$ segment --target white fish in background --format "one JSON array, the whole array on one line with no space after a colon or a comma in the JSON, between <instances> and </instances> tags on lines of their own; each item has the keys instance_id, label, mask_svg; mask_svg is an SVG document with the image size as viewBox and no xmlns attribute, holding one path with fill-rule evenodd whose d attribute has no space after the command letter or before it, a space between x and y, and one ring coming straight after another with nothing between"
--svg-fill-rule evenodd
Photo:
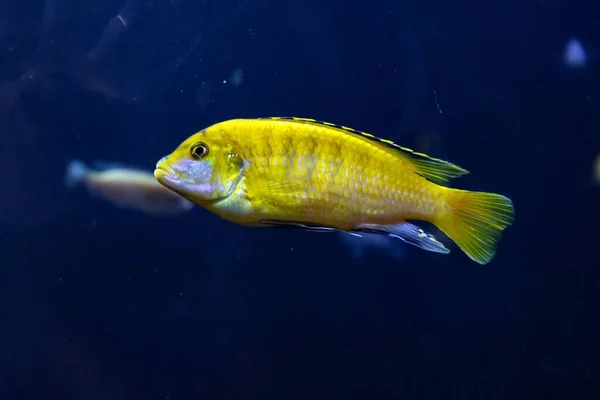
<instances>
[{"instance_id":1,"label":"white fish in background","mask_svg":"<svg viewBox=\"0 0 600 400\"><path fill-rule=\"evenodd\" d=\"M77 159L69 163L66 174L65 183L68 187L84 186L91 195L101 198L120 208L133 209L154 215L173 215L185 213L193 208L194 204L158 183L154 177L153 172L123 166L116 163L100 162L95 164L96 168L92 168Z\"/></svg>"}]
</instances>

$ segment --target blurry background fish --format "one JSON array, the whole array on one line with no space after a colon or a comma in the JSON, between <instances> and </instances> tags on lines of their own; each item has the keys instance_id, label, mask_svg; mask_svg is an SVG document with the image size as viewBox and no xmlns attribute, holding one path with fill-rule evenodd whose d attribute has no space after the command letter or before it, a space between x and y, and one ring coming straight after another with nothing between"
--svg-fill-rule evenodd
<instances>
[{"instance_id":1,"label":"blurry background fish","mask_svg":"<svg viewBox=\"0 0 600 400\"><path fill-rule=\"evenodd\" d=\"M79 160L74 160L68 165L64 183L69 187L81 185L85 186L89 193L108 201L118 207L133 209L154 215L171 215L185 213L193 208L193 204L175 193L165 188L156 181L152 173L147 171L126 167L116 163L106 162L94 162L95 169L89 167Z\"/></svg>"},{"instance_id":2,"label":"blurry background fish","mask_svg":"<svg viewBox=\"0 0 600 400\"><path fill-rule=\"evenodd\" d=\"M405 252L404 245L401 240L380 235L365 233L361 233L362 237L356 236L346 233L341 233L339 236L341 240L349 249L351 255L355 258L361 258L369 254L370 251L379 251L384 252L389 255L395 260L401 260L404 256Z\"/></svg>"},{"instance_id":3,"label":"blurry background fish","mask_svg":"<svg viewBox=\"0 0 600 400\"><path fill-rule=\"evenodd\" d=\"M586 50L580 40L573 38L566 42L563 54L564 63L570 68L578 69L585 67L588 57Z\"/></svg>"}]
</instances>

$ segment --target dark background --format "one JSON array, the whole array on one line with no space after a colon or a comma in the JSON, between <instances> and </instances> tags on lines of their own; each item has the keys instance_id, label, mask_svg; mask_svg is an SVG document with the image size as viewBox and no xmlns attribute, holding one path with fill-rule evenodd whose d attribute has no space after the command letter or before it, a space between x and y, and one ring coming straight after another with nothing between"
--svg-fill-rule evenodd
<instances>
[{"instance_id":1,"label":"dark background","mask_svg":"<svg viewBox=\"0 0 600 400\"><path fill-rule=\"evenodd\" d=\"M438 0L353 2L330 0L285 1L107 0L103 2L64 0L0 0L0 399L8 399L431 399L600 399L598 210L600 189L592 180L592 163L600 151L599 6L563 0L486 2L470 0L446 2ZM463 188L500 192L514 199L516 223L506 231L496 259L485 267L472 262L455 247L448 257L408 248L401 262L380 251L357 260L336 236L245 228L224 222L200 209L179 218L154 218L117 208L62 185L65 166L71 159L116 161L149 168L190 134L225 118L298 115L336 122L398 141L470 169L471 174L455 183ZM561 56L569 38L578 37L588 49L589 62L583 70L568 69ZM228 81L236 67L244 70L244 83L237 87ZM124 30L114 18L119 12L128 23Z\"/></svg>"}]
</instances>

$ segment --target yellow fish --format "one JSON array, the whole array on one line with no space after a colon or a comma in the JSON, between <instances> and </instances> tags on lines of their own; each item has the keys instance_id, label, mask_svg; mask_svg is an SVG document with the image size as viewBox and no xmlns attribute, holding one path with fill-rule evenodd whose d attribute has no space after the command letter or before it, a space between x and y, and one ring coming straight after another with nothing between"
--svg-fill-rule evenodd
<instances>
[{"instance_id":1,"label":"yellow fish","mask_svg":"<svg viewBox=\"0 0 600 400\"><path fill-rule=\"evenodd\" d=\"M432 223L452 239L471 259L481 264L491 262L502 231L513 222L513 205L509 198L497 194L460 190L439 185L469 172L460 167L399 146L390 141L340 125L303 118L277 117L278 118L236 119L217 123L191 136L157 163L154 175L161 184L226 220L249 226L283 226L322 231L343 231L355 235L365 232L392 236L429 251L448 253L448 249L432 235L407 220L420 220Z\"/></svg>"}]
</instances>

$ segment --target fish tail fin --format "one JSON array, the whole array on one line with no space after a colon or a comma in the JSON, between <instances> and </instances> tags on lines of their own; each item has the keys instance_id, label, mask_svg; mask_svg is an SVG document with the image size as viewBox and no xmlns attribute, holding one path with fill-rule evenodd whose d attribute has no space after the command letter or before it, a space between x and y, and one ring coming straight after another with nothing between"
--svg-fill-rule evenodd
<instances>
[{"instance_id":1,"label":"fish tail fin","mask_svg":"<svg viewBox=\"0 0 600 400\"><path fill-rule=\"evenodd\" d=\"M511 225L514 219L514 210L512 202L509 198L498 194L481 192L473 192L454 189L450 189L448 200L449 210L432 222L456 243L467 256L480 264L487 264L492 260L495 254L497 244L500 239L502 231L507 227Z\"/></svg>"},{"instance_id":2,"label":"fish tail fin","mask_svg":"<svg viewBox=\"0 0 600 400\"><path fill-rule=\"evenodd\" d=\"M89 169L86 164L79 160L73 160L68 164L65 177L65 185L68 187L72 187L76 186L82 182L86 177L89 172Z\"/></svg>"}]
</instances>

